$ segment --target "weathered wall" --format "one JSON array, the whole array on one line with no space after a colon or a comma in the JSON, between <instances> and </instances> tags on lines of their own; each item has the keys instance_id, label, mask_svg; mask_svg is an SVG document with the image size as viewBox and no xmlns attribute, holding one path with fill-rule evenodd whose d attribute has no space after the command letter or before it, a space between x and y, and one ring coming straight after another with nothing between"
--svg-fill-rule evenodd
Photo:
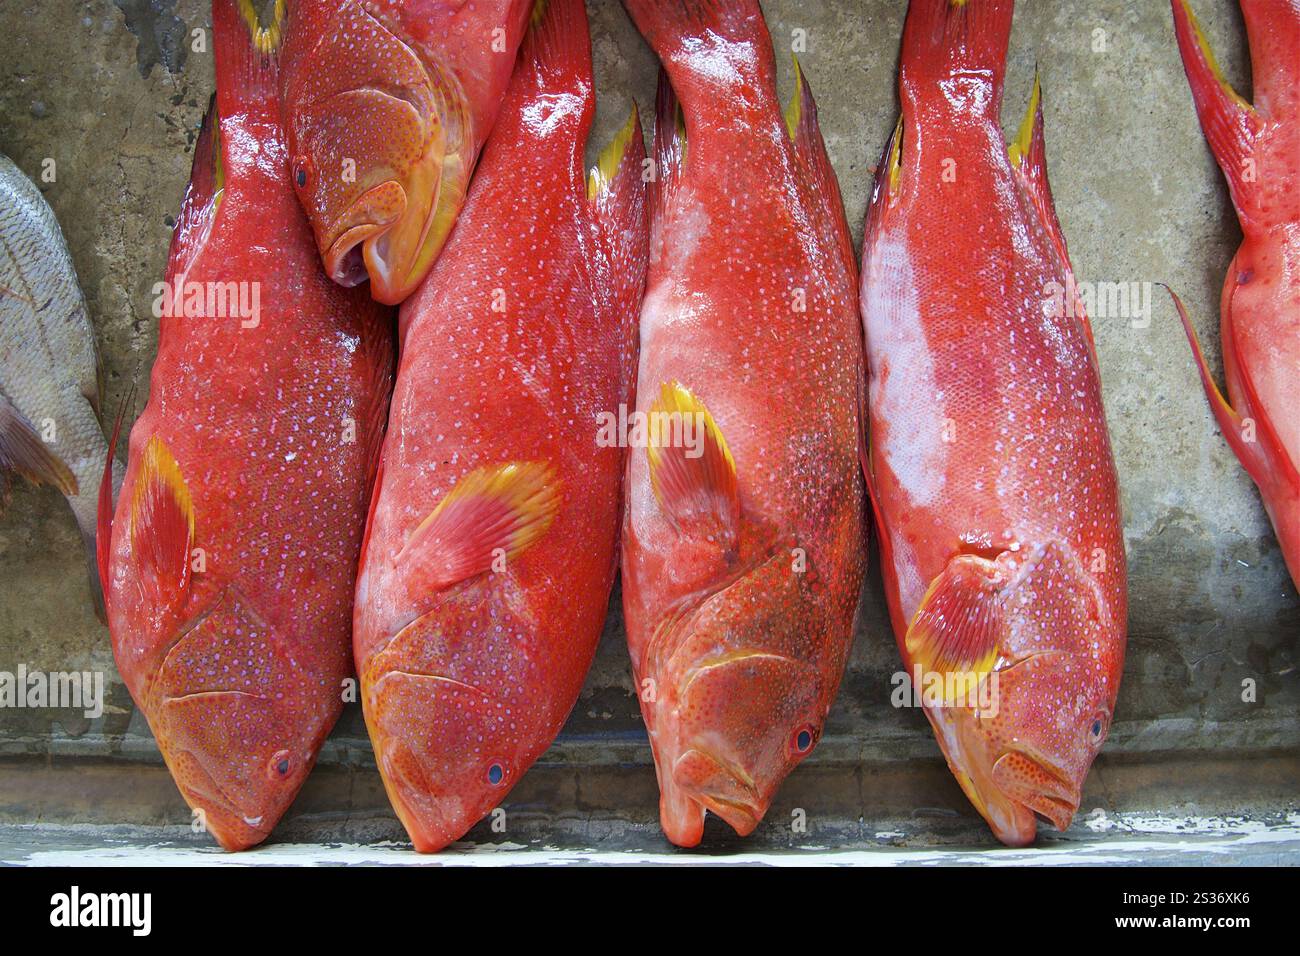
<instances>
[{"instance_id":1,"label":"weathered wall","mask_svg":"<svg viewBox=\"0 0 1300 956\"><path fill-rule=\"evenodd\" d=\"M1156 289L1149 326L1126 317L1093 317L1109 419L1121 476L1131 576L1130 652L1108 760L1169 750L1297 750L1300 691L1295 673L1300 608L1256 493L1214 427L1174 312ZM106 375L106 409L116 409L134 381L141 407L157 339L149 287L162 275L172 222L188 175L196 130L212 87L211 53L188 50L184 39L210 19L202 0L0 0L0 148L31 175L52 157L58 180L42 187L63 225L100 339ZM1223 184L1198 129L1164 0L1021 0L1012 40L1004 124L1013 133L1024 109L1036 61L1042 73L1049 164L1057 207L1081 281L1170 282L1186 300L1213 361L1218 362L1217 303L1222 277L1240 236ZM0 528L0 668L103 669L112 685L111 710L93 726L77 714L0 710L0 754L46 753L154 759L151 741L114 671L107 636L88 609L80 542L65 502L52 492L17 486ZM896 116L895 72L904 0L773 1L763 4L779 51L806 30L802 63L819 103L822 125L858 243L871 172ZM828 766L938 756L922 717L888 706L889 676L898 666L875 575L864 590L862 621L848 676L816 760ZM588 761L638 764L638 785L624 792L653 808L653 784L615 609L593 675L551 763ZM657 65L615 0L590 0L599 105L592 155L638 100L649 131ZM1229 78L1248 96L1250 85L1243 28L1233 0L1196 0L1195 5ZM322 762L364 765L370 759L358 710L346 714ZM8 819L23 818L22 786L9 781L0 810ZM152 818L185 820L179 797L165 788ZM1258 681L1258 702L1242 702L1241 681ZM791 88L788 56L780 62L782 91ZM957 792L943 774L936 785Z\"/></svg>"}]
</instances>

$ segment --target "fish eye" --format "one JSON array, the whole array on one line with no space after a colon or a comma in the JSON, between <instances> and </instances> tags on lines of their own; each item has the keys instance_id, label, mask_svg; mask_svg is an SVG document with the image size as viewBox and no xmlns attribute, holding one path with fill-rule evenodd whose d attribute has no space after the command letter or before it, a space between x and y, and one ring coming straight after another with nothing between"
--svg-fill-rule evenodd
<instances>
[{"instance_id":1,"label":"fish eye","mask_svg":"<svg viewBox=\"0 0 1300 956\"><path fill-rule=\"evenodd\" d=\"M299 156L294 163L294 170L293 174L295 183L299 189L306 188L309 178L307 166L305 159Z\"/></svg>"},{"instance_id":2,"label":"fish eye","mask_svg":"<svg viewBox=\"0 0 1300 956\"><path fill-rule=\"evenodd\" d=\"M790 748L793 754L800 756L805 755L811 751L817 740L817 728L811 725L806 725L796 731L790 740Z\"/></svg>"},{"instance_id":3,"label":"fish eye","mask_svg":"<svg viewBox=\"0 0 1300 956\"><path fill-rule=\"evenodd\" d=\"M494 786L499 785L504 779L505 774L504 769L501 763L494 761L489 767L487 773L487 778L489 783Z\"/></svg>"},{"instance_id":4,"label":"fish eye","mask_svg":"<svg viewBox=\"0 0 1300 956\"><path fill-rule=\"evenodd\" d=\"M1104 736L1107 727L1107 723L1105 715L1100 713L1095 715L1093 720L1089 727L1090 739L1095 744L1100 742Z\"/></svg>"},{"instance_id":5,"label":"fish eye","mask_svg":"<svg viewBox=\"0 0 1300 956\"><path fill-rule=\"evenodd\" d=\"M274 779L282 779L288 776L292 766L291 756L288 750L279 750L270 759L268 763L268 774Z\"/></svg>"}]
</instances>

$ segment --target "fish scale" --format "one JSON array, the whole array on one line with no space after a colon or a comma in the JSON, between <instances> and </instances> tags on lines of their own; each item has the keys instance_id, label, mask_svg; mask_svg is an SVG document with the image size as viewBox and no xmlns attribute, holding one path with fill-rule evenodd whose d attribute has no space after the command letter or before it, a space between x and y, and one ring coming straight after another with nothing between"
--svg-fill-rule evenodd
<instances>
[{"instance_id":1,"label":"fish scale","mask_svg":"<svg viewBox=\"0 0 1300 956\"><path fill-rule=\"evenodd\" d=\"M419 852L440 850L494 809L556 736L579 693L605 622L616 563L624 449L599 440L599 419L630 400L635 351L634 320L643 287L647 238L640 131L635 110L584 186L581 165L595 106L590 47L584 0L547 0L529 27L515 72L456 227L424 284L401 308L401 360L357 590L354 644L366 720L388 796Z\"/></svg>"}]
</instances>

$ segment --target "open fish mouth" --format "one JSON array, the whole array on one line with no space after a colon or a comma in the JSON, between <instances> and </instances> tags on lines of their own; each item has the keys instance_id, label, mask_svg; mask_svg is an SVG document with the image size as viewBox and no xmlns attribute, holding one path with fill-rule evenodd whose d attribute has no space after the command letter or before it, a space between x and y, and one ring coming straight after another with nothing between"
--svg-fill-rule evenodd
<instances>
[{"instance_id":1,"label":"open fish mouth","mask_svg":"<svg viewBox=\"0 0 1300 956\"><path fill-rule=\"evenodd\" d=\"M334 282L347 287L358 285L369 278L378 284L385 283L395 272L393 263L388 260L392 252L382 239L400 224L408 205L406 191L397 181L389 180L366 191L322 235L319 243L326 272Z\"/></svg>"},{"instance_id":2,"label":"open fish mouth","mask_svg":"<svg viewBox=\"0 0 1300 956\"><path fill-rule=\"evenodd\" d=\"M1060 831L1067 830L1077 810L1081 797L1079 788L1070 783L1063 773L1046 761L1020 750L1013 750L1003 755L994 765L991 772L992 779L1010 799L1020 804L1029 811L1051 823ZM1036 782L1030 787L1002 782L1003 768L1014 762L1030 765L1036 773Z\"/></svg>"},{"instance_id":3,"label":"open fish mouth","mask_svg":"<svg viewBox=\"0 0 1300 956\"><path fill-rule=\"evenodd\" d=\"M687 749L674 763L673 774L674 780L689 797L724 820L741 836L749 835L765 815L766 803L759 794L752 778L743 768L697 744Z\"/></svg>"},{"instance_id":4,"label":"open fish mouth","mask_svg":"<svg viewBox=\"0 0 1300 956\"><path fill-rule=\"evenodd\" d=\"M359 225L345 231L327 247L324 256L326 270L332 280L342 286L350 288L365 282L370 276L370 262L379 258L367 251L375 248L376 240L394 224L391 223ZM386 271L388 263L383 263Z\"/></svg>"}]
</instances>

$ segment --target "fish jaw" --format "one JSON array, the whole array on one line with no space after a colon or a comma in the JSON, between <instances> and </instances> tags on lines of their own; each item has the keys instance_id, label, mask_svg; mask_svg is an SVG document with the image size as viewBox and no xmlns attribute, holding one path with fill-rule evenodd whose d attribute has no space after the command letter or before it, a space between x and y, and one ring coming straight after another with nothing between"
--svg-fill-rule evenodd
<instances>
[{"instance_id":1,"label":"fish jaw","mask_svg":"<svg viewBox=\"0 0 1300 956\"><path fill-rule=\"evenodd\" d=\"M1036 816L1044 818L1062 831L1067 830L1080 804L1082 785L1108 731L1114 703L1107 682L1099 682L1082 655L1046 650L994 671L986 680L996 680L981 706L926 707L926 713L952 772L966 794L1001 842L1010 846L1026 846L1036 838Z\"/></svg>"},{"instance_id":2,"label":"fish jaw","mask_svg":"<svg viewBox=\"0 0 1300 956\"><path fill-rule=\"evenodd\" d=\"M969 716L949 708L927 708L926 712L949 767L964 793L1002 843L1011 847L1025 847L1035 842L1037 834L1037 821L1032 811L1026 806L1009 798L993 780L983 742L969 732Z\"/></svg>"},{"instance_id":3,"label":"fish jaw","mask_svg":"<svg viewBox=\"0 0 1300 956\"><path fill-rule=\"evenodd\" d=\"M770 799L765 799L756 791L751 775L739 766L735 766L705 750L697 743L674 762L672 774L675 786L691 796L698 805L722 818L741 836L747 836L755 829L765 813Z\"/></svg>"},{"instance_id":4,"label":"fish jaw","mask_svg":"<svg viewBox=\"0 0 1300 956\"><path fill-rule=\"evenodd\" d=\"M412 167L404 177L389 179L364 192L333 224L318 233L318 243L327 273L339 284L349 288L369 279L372 298L387 305L400 304L419 286L441 250L464 200L470 165L462 154L445 154L431 146L431 155Z\"/></svg>"}]
</instances>

